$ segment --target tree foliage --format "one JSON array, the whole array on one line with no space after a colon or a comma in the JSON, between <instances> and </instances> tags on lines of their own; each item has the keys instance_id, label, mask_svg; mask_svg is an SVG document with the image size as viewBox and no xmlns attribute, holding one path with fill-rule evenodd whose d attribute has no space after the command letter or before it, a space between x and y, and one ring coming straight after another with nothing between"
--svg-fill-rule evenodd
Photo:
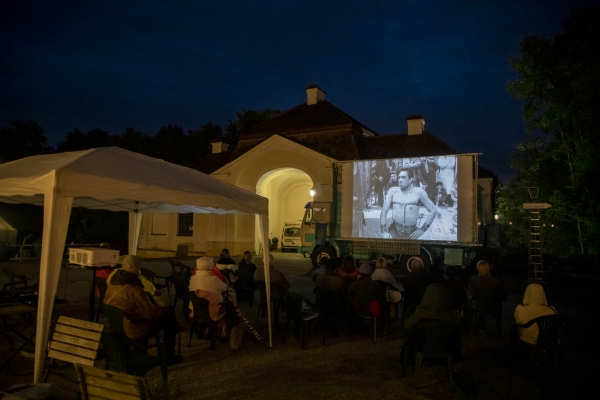
<instances>
[{"instance_id":1,"label":"tree foliage","mask_svg":"<svg viewBox=\"0 0 600 400\"><path fill-rule=\"evenodd\" d=\"M48 144L48 139L43 128L35 122L30 120L14 120L10 122L9 126L0 128L0 156L7 161L11 161L22 158L27 156L44 154L53 152L55 150Z\"/></svg>"},{"instance_id":2,"label":"tree foliage","mask_svg":"<svg viewBox=\"0 0 600 400\"><path fill-rule=\"evenodd\" d=\"M576 13L565 22L563 31L550 40L537 36L526 36L520 44L521 58L512 57L508 61L517 74L517 80L509 83L508 90L518 99L524 101L523 116L529 133L532 137L518 145L512 164L518 175L503 190L498 206L505 223L513 222L512 227L506 227L513 244L522 242L524 229L528 216L521 208L521 200L530 201L526 190L528 186L540 186L539 201L552 203L552 208L544 212L546 246L556 253L569 254L576 252L594 253L598 251L600 232L600 186L597 181L600 174L600 76L600 6Z\"/></svg>"}]
</instances>

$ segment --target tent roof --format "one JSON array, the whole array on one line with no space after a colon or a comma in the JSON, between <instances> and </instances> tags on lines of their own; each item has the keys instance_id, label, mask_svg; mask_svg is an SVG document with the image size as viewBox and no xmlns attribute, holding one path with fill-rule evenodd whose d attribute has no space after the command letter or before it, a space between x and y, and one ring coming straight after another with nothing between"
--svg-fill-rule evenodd
<instances>
[{"instance_id":1,"label":"tent roof","mask_svg":"<svg viewBox=\"0 0 600 400\"><path fill-rule=\"evenodd\" d=\"M268 214L268 199L249 192L192 169L116 147L106 147L73 152L28 157L0 165L0 202L44 205L43 195L51 192L67 197L73 197L73 206L114 211L137 211L147 213L177 212L182 213L211 213Z\"/></svg>"}]
</instances>

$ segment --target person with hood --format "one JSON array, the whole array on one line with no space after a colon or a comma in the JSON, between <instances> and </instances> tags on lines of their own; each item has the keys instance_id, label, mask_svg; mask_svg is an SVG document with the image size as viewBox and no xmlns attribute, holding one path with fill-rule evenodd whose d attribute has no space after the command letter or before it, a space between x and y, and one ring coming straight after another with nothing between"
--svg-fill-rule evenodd
<instances>
[{"instance_id":1,"label":"person with hood","mask_svg":"<svg viewBox=\"0 0 600 400\"><path fill-rule=\"evenodd\" d=\"M462 354L460 348L460 324L455 311L451 307L444 288L440 283L433 283L428 286L419 305L416 310L409 318L404 321L404 328L406 331L406 339L403 347L402 352L409 351L409 354L423 346L424 342L424 338L413 333L419 325L433 320L446 321L456 325L459 330L450 340L450 350L452 357L455 362L462 361Z\"/></svg>"},{"instance_id":2,"label":"person with hood","mask_svg":"<svg viewBox=\"0 0 600 400\"><path fill-rule=\"evenodd\" d=\"M150 294L146 292L140 278L141 274L140 269L141 263L138 257L129 255L122 260L122 268L115 271L110 280L103 302L119 309L124 313L123 326L126 336L133 340L145 340L152 336L158 331L164 330L164 339L167 362L171 365L182 361L182 356L173 354L177 335L181 330L175 316L172 306L164 308L159 306Z\"/></svg>"},{"instance_id":3,"label":"person with hood","mask_svg":"<svg viewBox=\"0 0 600 400\"><path fill-rule=\"evenodd\" d=\"M544 289L540 284L532 283L526 288L523 299L523 304L517 305L514 315L515 321L518 324L524 324L538 317L557 314L556 310L552 307L548 305ZM519 328L518 331L519 339L534 346L537 342L539 331L537 324L534 324L527 328Z\"/></svg>"}]
</instances>

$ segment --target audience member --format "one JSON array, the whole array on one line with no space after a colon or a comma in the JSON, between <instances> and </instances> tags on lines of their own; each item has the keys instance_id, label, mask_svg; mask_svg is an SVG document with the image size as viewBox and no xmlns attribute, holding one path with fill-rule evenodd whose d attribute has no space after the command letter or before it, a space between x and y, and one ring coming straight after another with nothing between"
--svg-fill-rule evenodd
<instances>
[{"instance_id":1,"label":"audience member","mask_svg":"<svg viewBox=\"0 0 600 400\"><path fill-rule=\"evenodd\" d=\"M273 255L270 252L269 257L269 271L270 281L272 289L271 291L271 295L274 301L279 301L280 295L283 292L289 289L290 285L284 274L275 268L275 264ZM265 272L264 268L258 268L254 275L254 281L265 281Z\"/></svg>"},{"instance_id":2,"label":"audience member","mask_svg":"<svg viewBox=\"0 0 600 400\"><path fill-rule=\"evenodd\" d=\"M230 256L230 252L228 248L223 248L219 259L216 263L216 267L224 274L228 281L229 285L233 287L238 278L237 273L238 267L235 262Z\"/></svg>"},{"instance_id":3,"label":"audience member","mask_svg":"<svg viewBox=\"0 0 600 400\"><path fill-rule=\"evenodd\" d=\"M456 267L452 265L448 265L445 269L445 275L436 282L440 284L444 287L451 307L455 310L459 310L465 304L466 298L466 291L465 286L462 282L457 279L457 271Z\"/></svg>"},{"instance_id":4,"label":"audience member","mask_svg":"<svg viewBox=\"0 0 600 400\"><path fill-rule=\"evenodd\" d=\"M488 262L484 260L480 260L477 264L478 274L474 276L470 279L469 288L470 295L474 302L473 309L478 311L480 316L479 325L479 330L485 330L487 319L487 315L494 315L501 312L501 302L506 300L507 295L499 280L491 275L490 266Z\"/></svg>"},{"instance_id":5,"label":"audience member","mask_svg":"<svg viewBox=\"0 0 600 400\"><path fill-rule=\"evenodd\" d=\"M196 260L196 267L190 279L189 289L194 292L199 297L206 299L209 303L209 312L210 316L213 321L219 321L219 327L218 329L220 338L227 337L228 328L226 324L226 318L222 318L226 315L227 308L223 294L227 292L228 288L228 284L213 273L214 263L210 257L201 257ZM190 302L190 309L194 312Z\"/></svg>"},{"instance_id":6,"label":"audience member","mask_svg":"<svg viewBox=\"0 0 600 400\"><path fill-rule=\"evenodd\" d=\"M514 315L515 320L517 324L524 324L535 318L547 315L557 314L557 311L552 307L547 304L545 292L543 287L536 283L532 283L526 288L523 299L523 304L517 305ZM519 328L518 330L519 338L523 341L535 345L537 342L539 331L537 324L534 324L527 328Z\"/></svg>"},{"instance_id":7,"label":"audience member","mask_svg":"<svg viewBox=\"0 0 600 400\"><path fill-rule=\"evenodd\" d=\"M371 279L375 281L383 281L387 283L391 289L386 291L386 300L391 303L396 303L400 302L402 296L398 288L397 282L391 273L387 268L387 261L383 258L379 258L376 263L376 267L375 271L371 274Z\"/></svg>"},{"instance_id":8,"label":"audience member","mask_svg":"<svg viewBox=\"0 0 600 400\"><path fill-rule=\"evenodd\" d=\"M326 261L321 264L326 268L324 273L314 276L317 293L320 288L328 289L334 292L335 309L344 311L346 304L346 298L348 291L348 284L344 278L335 273L335 264ZM329 258L325 258L325 260L329 260Z\"/></svg>"},{"instance_id":9,"label":"audience member","mask_svg":"<svg viewBox=\"0 0 600 400\"><path fill-rule=\"evenodd\" d=\"M124 313L123 326L126 336L133 340L144 340L154 335L157 331L164 330L165 349L168 363L173 364L180 362L183 357L174 354L175 338L180 329L172 306L165 308L160 307L148 293L144 291L143 285L140 279L140 267L141 263L138 257L132 256L126 256L122 262L122 268L116 271L112 276L103 303L116 307Z\"/></svg>"},{"instance_id":10,"label":"audience member","mask_svg":"<svg viewBox=\"0 0 600 400\"><path fill-rule=\"evenodd\" d=\"M408 351L409 356L413 356L414 351L419 350L423 347L425 337L414 334L416 326L434 320L447 321L455 324L460 328L456 313L451 307L443 287L437 283L433 283L428 286L417 309L409 318L404 321L404 328L407 330L406 337L402 350L402 354ZM456 363L463 360L460 348L460 332L450 339L450 351L453 359Z\"/></svg>"},{"instance_id":11,"label":"audience member","mask_svg":"<svg viewBox=\"0 0 600 400\"><path fill-rule=\"evenodd\" d=\"M371 278L371 267L369 263L366 262L360 265L358 279L350 284L348 287L348 298L352 297L354 293L361 292L369 292L375 294L380 302L381 304L385 299L385 293L383 288L378 284L374 282Z\"/></svg>"},{"instance_id":12,"label":"audience member","mask_svg":"<svg viewBox=\"0 0 600 400\"><path fill-rule=\"evenodd\" d=\"M243 255L243 257L238 264L238 273L242 270L246 270L250 272L251 272L252 276L258 267L252 262L252 253L249 251L245 251Z\"/></svg>"},{"instance_id":13,"label":"audience member","mask_svg":"<svg viewBox=\"0 0 600 400\"><path fill-rule=\"evenodd\" d=\"M356 267L354 257L350 255L346 255L343 260L341 267L337 269L337 274L348 281L352 281L357 279L359 275L359 271Z\"/></svg>"}]
</instances>

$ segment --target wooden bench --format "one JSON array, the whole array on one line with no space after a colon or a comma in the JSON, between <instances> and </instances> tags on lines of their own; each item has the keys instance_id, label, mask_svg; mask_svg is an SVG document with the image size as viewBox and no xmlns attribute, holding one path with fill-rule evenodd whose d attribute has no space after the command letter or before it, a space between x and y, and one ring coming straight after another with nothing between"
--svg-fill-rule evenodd
<instances>
[{"instance_id":1,"label":"wooden bench","mask_svg":"<svg viewBox=\"0 0 600 400\"><path fill-rule=\"evenodd\" d=\"M74 365L79 379L82 400L103 399L127 400L142 399L150 399L145 378L112 371L78 365Z\"/></svg>"},{"instance_id":2,"label":"wooden bench","mask_svg":"<svg viewBox=\"0 0 600 400\"><path fill-rule=\"evenodd\" d=\"M52 363L47 372L44 381L46 380L57 359L71 363L89 366L93 366L96 359L100 343L101 335L104 325L92 322L61 316L55 328L48 355L52 359Z\"/></svg>"}]
</instances>

